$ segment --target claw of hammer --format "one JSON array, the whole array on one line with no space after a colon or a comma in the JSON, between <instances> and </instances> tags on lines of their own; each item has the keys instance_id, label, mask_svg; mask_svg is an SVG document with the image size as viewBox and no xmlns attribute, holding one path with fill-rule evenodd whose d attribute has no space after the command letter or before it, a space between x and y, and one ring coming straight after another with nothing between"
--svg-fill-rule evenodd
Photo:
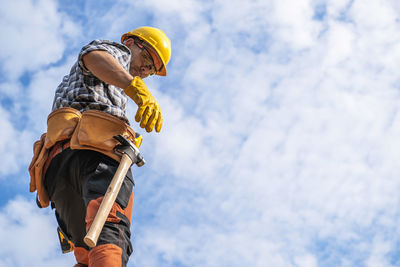
<instances>
[{"instance_id":1,"label":"claw of hammer","mask_svg":"<svg viewBox=\"0 0 400 267\"><path fill-rule=\"evenodd\" d=\"M113 137L121 143L115 147L115 151L119 154L127 154L130 158L131 159L133 164L135 164L139 167L143 166L145 163L145 161L140 153L139 149L128 139L123 136L123 135L120 134Z\"/></svg>"}]
</instances>

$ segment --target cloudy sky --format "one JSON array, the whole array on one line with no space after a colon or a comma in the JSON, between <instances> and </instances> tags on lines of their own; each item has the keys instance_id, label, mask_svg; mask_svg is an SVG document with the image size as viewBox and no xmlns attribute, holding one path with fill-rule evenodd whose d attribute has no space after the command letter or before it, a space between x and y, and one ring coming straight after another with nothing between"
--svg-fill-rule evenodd
<instances>
[{"instance_id":1,"label":"cloudy sky","mask_svg":"<svg viewBox=\"0 0 400 267\"><path fill-rule=\"evenodd\" d=\"M327 266L400 266L400 175L400 80L397 72L400 68L400 3L396 0L213 0L149 0L145 1L75 0L16 0L3 2L0 11L1 50L0 57L0 266L74 266L73 254L62 255L59 248L53 211L35 207L34 194L29 193L29 177L27 169L32 156L32 144L44 132L55 89L76 59L80 48L95 38L119 41L121 34L144 25L162 28L172 40L172 55L167 77L155 77L144 80L162 107L164 122L162 132L148 134L141 130L144 140L141 150L148 163L142 168L134 168L136 187L132 230L134 251L128 266L158 267L162 266L225 267L297 266L302 267ZM134 121L135 105L130 103L127 115Z\"/></svg>"}]
</instances>

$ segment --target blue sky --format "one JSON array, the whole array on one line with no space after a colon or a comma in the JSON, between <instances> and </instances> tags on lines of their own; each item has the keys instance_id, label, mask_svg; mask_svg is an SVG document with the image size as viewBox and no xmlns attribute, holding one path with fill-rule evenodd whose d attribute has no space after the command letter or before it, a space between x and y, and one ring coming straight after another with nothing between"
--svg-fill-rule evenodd
<instances>
[{"instance_id":1,"label":"blue sky","mask_svg":"<svg viewBox=\"0 0 400 267\"><path fill-rule=\"evenodd\" d=\"M56 87L74 62L81 47L96 38L119 41L121 34L143 25L161 27L171 39L173 49L167 77L154 77L144 80L162 107L164 122L162 133L145 133L141 150L148 163L143 168L134 168L136 187L132 230L134 251L128 266L236 266L240 267L285 266L313 267L318 266L399 266L400 179L398 169L400 162L400 96L398 72L400 68L400 4L393 0L309 0L199 1L193 0L97 1L15 0L3 4L0 14L1 49L0 54L0 191L0 266L74 266L72 254L62 255L59 248L53 211L35 207L34 195L28 192L29 179L27 168L32 156L32 144L44 131ZM127 112L134 126L135 105L130 103Z\"/></svg>"}]
</instances>

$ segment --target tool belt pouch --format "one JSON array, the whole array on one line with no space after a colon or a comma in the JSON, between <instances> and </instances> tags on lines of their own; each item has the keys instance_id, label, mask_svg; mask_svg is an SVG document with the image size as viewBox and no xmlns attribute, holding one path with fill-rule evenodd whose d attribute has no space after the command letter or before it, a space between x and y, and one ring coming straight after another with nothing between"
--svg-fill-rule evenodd
<instances>
[{"instance_id":1,"label":"tool belt pouch","mask_svg":"<svg viewBox=\"0 0 400 267\"><path fill-rule=\"evenodd\" d=\"M31 179L30 184L30 192L37 192L37 201L43 208L49 206L49 197L44 187L44 167L49 156L49 152L56 143L62 141L70 140L70 149L84 149L95 150L108 156L119 162L121 157L114 152L114 148L119 142L112 137L120 133L135 144L135 133L129 125L121 120L111 115L101 111L93 110L89 110L82 113L73 108L65 107L56 110L49 114L47 122L47 133L44 133L39 140L34 143L34 154L29 167L29 171Z\"/></svg>"},{"instance_id":2,"label":"tool belt pouch","mask_svg":"<svg viewBox=\"0 0 400 267\"><path fill-rule=\"evenodd\" d=\"M93 110L89 110L84 112L72 136L70 146L71 144L71 149L88 149L97 151L110 157L117 161L120 161L121 157L114 152L114 149L118 142L113 136L120 134L124 136L134 143L135 143L135 133L129 125L116 117L101 111Z\"/></svg>"},{"instance_id":3,"label":"tool belt pouch","mask_svg":"<svg viewBox=\"0 0 400 267\"><path fill-rule=\"evenodd\" d=\"M77 110L73 108L65 107L67 108L61 108L56 110L49 114L47 121L47 133L45 141L45 147L49 149L57 142L71 139L72 136L78 124L82 117L82 114Z\"/></svg>"},{"instance_id":4,"label":"tool belt pouch","mask_svg":"<svg viewBox=\"0 0 400 267\"><path fill-rule=\"evenodd\" d=\"M42 134L41 138L34 143L33 152L33 157L29 167L29 171L31 180L30 183L30 192L34 192L37 191L37 201L39 206L43 208L49 206L49 197L44 187L43 183L45 174L44 171L44 165L48 159L50 150L56 142L70 139L79 121L82 116L80 112L72 108L61 108L49 114L47 121L47 133Z\"/></svg>"},{"instance_id":5,"label":"tool belt pouch","mask_svg":"<svg viewBox=\"0 0 400 267\"><path fill-rule=\"evenodd\" d=\"M45 148L44 144L45 142L46 134L43 134L40 139L34 143L33 150L33 157L29 167L29 172L31 180L30 181L30 192L34 192L37 191L37 200L40 204L41 207L47 207L49 204L49 198L43 184L43 167L48 157L49 150Z\"/></svg>"}]
</instances>

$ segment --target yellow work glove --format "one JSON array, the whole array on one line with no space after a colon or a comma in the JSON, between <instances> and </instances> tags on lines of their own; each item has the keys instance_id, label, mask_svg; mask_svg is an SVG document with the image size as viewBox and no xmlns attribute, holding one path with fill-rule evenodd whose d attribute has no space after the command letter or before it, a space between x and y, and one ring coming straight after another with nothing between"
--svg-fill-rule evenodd
<instances>
[{"instance_id":1,"label":"yellow work glove","mask_svg":"<svg viewBox=\"0 0 400 267\"><path fill-rule=\"evenodd\" d=\"M160 107L155 99L147 88L147 87L141 78L136 76L128 87L124 89L125 94L131 98L138 106L138 109L135 118L136 122L140 122L140 127L145 128L147 132L151 132L154 127L157 132L160 132L162 125L163 120Z\"/></svg>"}]
</instances>

